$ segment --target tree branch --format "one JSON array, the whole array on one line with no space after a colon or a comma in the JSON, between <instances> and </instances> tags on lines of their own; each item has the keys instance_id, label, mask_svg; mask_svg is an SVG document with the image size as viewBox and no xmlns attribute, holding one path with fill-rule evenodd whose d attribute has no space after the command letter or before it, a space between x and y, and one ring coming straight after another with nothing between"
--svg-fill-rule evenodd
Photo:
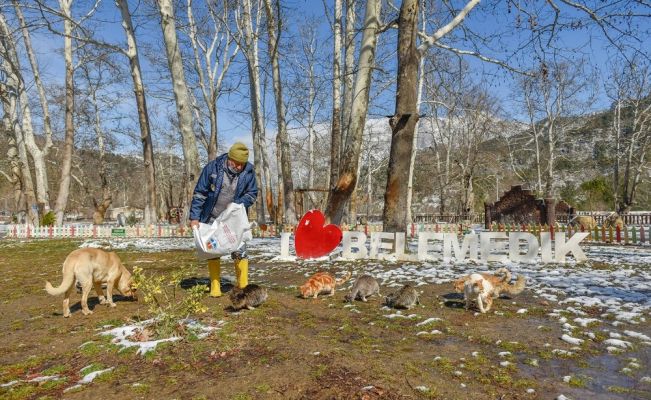
<instances>
[{"instance_id":1,"label":"tree branch","mask_svg":"<svg viewBox=\"0 0 651 400\"><path fill-rule=\"evenodd\" d=\"M434 45L444 36L450 32L461 23L472 9L478 4L480 0L470 0L462 10L446 25L437 30L433 35L424 35L423 42L418 48L418 50L421 54L427 50L430 47Z\"/></svg>"}]
</instances>

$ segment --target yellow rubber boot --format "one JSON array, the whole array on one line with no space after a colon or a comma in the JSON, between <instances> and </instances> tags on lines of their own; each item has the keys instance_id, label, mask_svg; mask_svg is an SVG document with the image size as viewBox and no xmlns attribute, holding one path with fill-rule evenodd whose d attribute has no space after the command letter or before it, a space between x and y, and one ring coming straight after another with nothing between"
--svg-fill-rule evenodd
<instances>
[{"instance_id":1,"label":"yellow rubber boot","mask_svg":"<svg viewBox=\"0 0 651 400\"><path fill-rule=\"evenodd\" d=\"M247 286L248 282L248 259L240 259L235 261L236 284L238 288L243 288Z\"/></svg>"},{"instance_id":2,"label":"yellow rubber boot","mask_svg":"<svg viewBox=\"0 0 651 400\"><path fill-rule=\"evenodd\" d=\"M211 285L210 286L210 297L218 297L222 296L220 285L220 259L213 259L208 261L208 267Z\"/></svg>"}]
</instances>

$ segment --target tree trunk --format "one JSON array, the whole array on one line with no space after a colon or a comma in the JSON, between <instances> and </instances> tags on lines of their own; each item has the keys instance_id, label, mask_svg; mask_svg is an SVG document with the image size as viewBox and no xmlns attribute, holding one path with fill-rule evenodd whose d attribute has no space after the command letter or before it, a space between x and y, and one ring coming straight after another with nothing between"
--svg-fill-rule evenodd
<instances>
[{"instance_id":1,"label":"tree trunk","mask_svg":"<svg viewBox=\"0 0 651 400\"><path fill-rule=\"evenodd\" d=\"M341 127L341 56L341 29L342 7L342 0L335 0L335 8L333 28L334 39L333 74L333 110L332 115L330 159L330 185L334 186L339 175L340 161L340 151L342 134Z\"/></svg>"},{"instance_id":2,"label":"tree trunk","mask_svg":"<svg viewBox=\"0 0 651 400\"><path fill-rule=\"evenodd\" d=\"M412 210L413 194L413 186L415 162L418 150L418 143L419 123L417 120L414 130L412 152L410 157L408 185L406 203L406 223L408 224L413 222ZM420 110L422 94L424 83L424 65L425 57L420 56L418 70L418 81L416 107L416 111L420 116ZM425 31L426 25L426 19L424 15L424 9L421 13L422 17L422 30Z\"/></svg>"},{"instance_id":3,"label":"tree trunk","mask_svg":"<svg viewBox=\"0 0 651 400\"><path fill-rule=\"evenodd\" d=\"M13 97L11 105L15 106L16 118L20 115L22 119L20 127L21 130L18 143L25 148L32 156L34 166L36 181L36 200L29 204L30 212L34 212L37 215L32 220L39 221L38 216L43 214L43 212L49 210L48 187L47 172L45 162L45 154L37 145L35 141L30 108L19 59L14 40L9 27L6 22L4 15L0 14L0 34L5 38L2 45L3 53L8 59L4 64L4 68L11 77L11 83L7 85L9 89L7 93ZM32 205L36 205L36 211L32 210ZM16 109L20 108L20 113Z\"/></svg>"},{"instance_id":4,"label":"tree trunk","mask_svg":"<svg viewBox=\"0 0 651 400\"><path fill-rule=\"evenodd\" d=\"M12 0L21 29L26 52L30 63L34 78L34 82L38 92L41 106L43 113L43 126L45 139L45 143L42 149L37 146L34 138L30 116L24 116L24 119L28 119L29 131L25 131L25 138L27 147L34 161L34 165L36 177L37 205L40 213L44 213L48 212L50 208L49 200L49 185L45 160L53 144L52 137L51 121L47 98L45 94L45 90L41 80L37 61L33 49L29 32L23 16L22 11L17 0ZM25 103L22 107L29 107L25 93ZM21 97L23 97L24 90L21 90ZM18 58L16 58L16 66L18 66Z\"/></svg>"},{"instance_id":5,"label":"tree trunk","mask_svg":"<svg viewBox=\"0 0 651 400\"><path fill-rule=\"evenodd\" d=\"M365 15L363 33L360 47L359 68L355 83L351 115L351 121L348 139L346 145L346 152L347 156L341 163L339 175L330 190L325 214L330 221L336 224L340 223L346 204L357 182L357 173L360 155L362 138L367 114L372 72L375 62L375 54L379 24L381 0L368 0Z\"/></svg>"},{"instance_id":6,"label":"tree trunk","mask_svg":"<svg viewBox=\"0 0 651 400\"><path fill-rule=\"evenodd\" d=\"M546 178L545 183L545 189L544 198L552 198L553 194L554 162L555 162L554 155L554 126L553 122L549 122L549 125L547 130L548 150L548 161Z\"/></svg>"},{"instance_id":7,"label":"tree trunk","mask_svg":"<svg viewBox=\"0 0 651 400\"><path fill-rule=\"evenodd\" d=\"M277 168L277 181L278 179L277 190L278 195L277 198L277 205L275 208L277 211L276 220L275 218L276 224L280 226L283 222L284 199L284 194L285 192L283 186L284 185L282 168L280 166L282 163L282 158L280 150L281 146L281 140L279 135L277 135L276 140L276 162L279 167Z\"/></svg>"},{"instance_id":8,"label":"tree trunk","mask_svg":"<svg viewBox=\"0 0 651 400\"><path fill-rule=\"evenodd\" d=\"M182 141L184 160L184 177L185 185L184 208L184 220L188 217L190 204L194 189L194 184L198 178L199 168L198 152L193 127L192 107L188 90L186 83L182 60L182 55L178 43L172 0L157 0L161 19L161 24L167 57L173 85L173 90L176 102L178 120Z\"/></svg>"},{"instance_id":9,"label":"tree trunk","mask_svg":"<svg viewBox=\"0 0 651 400\"><path fill-rule=\"evenodd\" d=\"M145 226L157 222L157 211L156 179L153 150L147 106L146 101L144 85L142 79L139 61L138 49L127 0L116 0L116 3L120 10L122 18L122 25L124 29L127 41L127 49L126 53L129 61L130 69L134 90L138 114L138 119L141 133L140 137L143 154L143 161L145 180L145 188L146 192L145 199L144 218Z\"/></svg>"},{"instance_id":10,"label":"tree trunk","mask_svg":"<svg viewBox=\"0 0 651 400\"><path fill-rule=\"evenodd\" d=\"M4 112L3 120L4 128L8 135L8 144L7 157L9 161L11 169L11 176L7 177L12 184L14 191L14 204L16 212L25 211L27 218L27 222L34 225L38 224L38 215L31 206L35 201L33 184L28 162L27 153L24 142L21 127L18 121L17 104L15 93L18 82L14 74L10 74L3 89L6 89L7 96L2 96ZM11 71L7 61L3 59L3 68L7 71Z\"/></svg>"},{"instance_id":11,"label":"tree trunk","mask_svg":"<svg viewBox=\"0 0 651 400\"><path fill-rule=\"evenodd\" d=\"M275 9L272 7L271 0L265 0L265 6L269 39L268 44L268 49L272 64L272 74L278 130L278 134L280 148L276 150L280 152L281 164L279 167L282 172L282 181L284 205L284 212L286 224L294 225L298 222L293 200L294 196L294 189L291 165L291 157L289 139L287 131L287 126L285 118L286 114L282 91L282 83L278 56L278 52L280 29L280 18L276 19L273 12L280 13L280 6L277 1Z\"/></svg>"},{"instance_id":12,"label":"tree trunk","mask_svg":"<svg viewBox=\"0 0 651 400\"><path fill-rule=\"evenodd\" d=\"M65 130L64 147L62 157L62 161L61 174L58 193L55 206L56 224L59 226L63 225L65 213L68 201L71 178L72 155L74 144L74 123L73 119L74 107L74 79L72 45L72 39L70 35L72 34L71 9L72 0L59 0L62 13L66 16L64 19L64 48L65 70Z\"/></svg>"},{"instance_id":13,"label":"tree trunk","mask_svg":"<svg viewBox=\"0 0 651 400\"><path fill-rule=\"evenodd\" d=\"M97 102L96 95L96 90L91 90L91 98L95 116L94 124L99 154L99 171L100 183L102 191L102 201L98 202L94 200L95 211L93 215L93 223L97 225L102 224L104 221L105 215L112 202L112 195L108 183L108 179L106 170L105 155L105 141L104 134L101 127L100 112Z\"/></svg>"},{"instance_id":14,"label":"tree trunk","mask_svg":"<svg viewBox=\"0 0 651 400\"><path fill-rule=\"evenodd\" d=\"M267 192L270 196L270 182L265 186L265 182L263 178L263 147L262 143L264 132L264 116L262 112L262 100L260 86L260 72L258 50L258 41L257 26L254 32L253 25L253 21L251 4L251 0L242 0L241 29L243 33L245 46L244 50L246 58L249 77L249 83L252 120L252 136L254 152L254 166L259 189L261 193L265 187ZM261 196L256 203L257 222L261 224L265 223L265 203L269 201L265 196Z\"/></svg>"},{"instance_id":15,"label":"tree trunk","mask_svg":"<svg viewBox=\"0 0 651 400\"><path fill-rule=\"evenodd\" d=\"M24 205L27 216L27 222L34 225L39 225L39 218L36 207L35 209L36 201L35 192L28 160L26 148L24 141L21 127L17 123L15 126L15 131L20 169L20 173L22 184L21 186L24 197Z\"/></svg>"},{"instance_id":16,"label":"tree trunk","mask_svg":"<svg viewBox=\"0 0 651 400\"><path fill-rule=\"evenodd\" d=\"M315 152L314 147L316 134L314 128L314 105L316 94L314 68L313 64L310 61L309 70L309 78L308 82L309 86L308 101L309 105L308 112L308 156L309 160L308 171L308 188L309 190L308 195L309 201L307 209L309 210L315 208L317 203L315 195L311 190L315 189ZM303 210L304 213L307 210Z\"/></svg>"},{"instance_id":17,"label":"tree trunk","mask_svg":"<svg viewBox=\"0 0 651 400\"><path fill-rule=\"evenodd\" d=\"M384 231L391 232L406 232L407 226L407 195L409 180L409 170L414 141L414 132L418 119L417 98L419 55L416 47L418 12L418 0L403 0L399 17L398 51L398 70L396 104L396 111L390 122L392 137L383 217Z\"/></svg>"},{"instance_id":18,"label":"tree trunk","mask_svg":"<svg viewBox=\"0 0 651 400\"><path fill-rule=\"evenodd\" d=\"M350 126L350 120L353 91L353 83L355 63L354 55L355 49L355 25L356 19L355 4L355 0L346 0L346 15L345 38L345 64L343 81L344 85L343 107L342 124L342 144L346 143L348 139L348 134ZM344 157L343 150L346 145L341 145L342 151L340 158Z\"/></svg>"},{"instance_id":19,"label":"tree trunk","mask_svg":"<svg viewBox=\"0 0 651 400\"><path fill-rule=\"evenodd\" d=\"M615 115L613 119L613 128L615 139L615 161L613 175L613 193L614 209L618 211L620 210L620 196L619 192L620 182L620 173L621 151L620 147L621 145L620 139L621 135L621 94L618 90L618 95L616 101Z\"/></svg>"}]
</instances>

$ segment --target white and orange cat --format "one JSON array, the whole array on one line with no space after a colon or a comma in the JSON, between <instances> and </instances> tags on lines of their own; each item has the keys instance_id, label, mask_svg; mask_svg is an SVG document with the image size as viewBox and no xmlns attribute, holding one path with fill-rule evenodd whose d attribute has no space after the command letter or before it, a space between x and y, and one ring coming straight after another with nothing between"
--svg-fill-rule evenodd
<instances>
[{"instance_id":1,"label":"white and orange cat","mask_svg":"<svg viewBox=\"0 0 651 400\"><path fill-rule=\"evenodd\" d=\"M318 272L310 277L306 283L299 287L302 298L307 298L311 297L315 298L322 293L329 293L330 296L333 296L335 292L335 287L344 283L350 279L352 273L348 271L347 276L341 279L336 279L331 275L326 272Z\"/></svg>"},{"instance_id":2,"label":"white and orange cat","mask_svg":"<svg viewBox=\"0 0 651 400\"><path fill-rule=\"evenodd\" d=\"M489 279L487 279L481 274L474 273L470 275L464 284L464 290L465 308L469 309L473 300L475 301L481 313L486 313L492 306L494 295L494 286Z\"/></svg>"},{"instance_id":3,"label":"white and orange cat","mask_svg":"<svg viewBox=\"0 0 651 400\"><path fill-rule=\"evenodd\" d=\"M510 295L516 295L521 293L525 287L526 279L521 273L514 284L510 284L511 278L512 276L510 271L505 268L499 268L494 274L486 273L479 273L483 278L483 279L488 281L493 287L492 293L494 298L498 298L503 293ZM454 281L454 289L458 292L464 292L465 284L470 278L471 275L466 275Z\"/></svg>"},{"instance_id":4,"label":"white and orange cat","mask_svg":"<svg viewBox=\"0 0 651 400\"><path fill-rule=\"evenodd\" d=\"M510 284L511 278L511 273L505 268L500 268L494 274L486 273L475 273L463 276L454 282L454 287L456 291L464 293L464 298L467 310L472 302L475 300L479 309L482 313L489 311L492 306L494 300L504 293L511 295L516 295L522 292L525 287L526 279L521 273L514 284Z\"/></svg>"}]
</instances>

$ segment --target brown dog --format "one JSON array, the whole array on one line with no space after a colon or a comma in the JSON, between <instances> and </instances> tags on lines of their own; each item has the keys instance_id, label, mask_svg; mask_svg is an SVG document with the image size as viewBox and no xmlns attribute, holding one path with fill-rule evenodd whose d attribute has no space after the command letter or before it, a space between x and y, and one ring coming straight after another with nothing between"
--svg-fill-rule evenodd
<instances>
[{"instance_id":1,"label":"brown dog","mask_svg":"<svg viewBox=\"0 0 651 400\"><path fill-rule=\"evenodd\" d=\"M65 293L63 304L63 317L70 317L69 299L74 287L75 277L82 287L82 297L81 301L82 311L84 315L92 314L87 305L88 296L93 285L98 295L101 304L107 304L111 307L115 307L112 297L112 290L115 288L125 296L136 298L135 289L132 289L132 280L131 273L124 267L119 258L114 252L106 252L102 250L93 248L86 248L73 251L67 257L63 264L63 279L61 285L56 288L46 281L45 290L51 295L59 295ZM101 283L107 282L107 297L104 298Z\"/></svg>"}]
</instances>

